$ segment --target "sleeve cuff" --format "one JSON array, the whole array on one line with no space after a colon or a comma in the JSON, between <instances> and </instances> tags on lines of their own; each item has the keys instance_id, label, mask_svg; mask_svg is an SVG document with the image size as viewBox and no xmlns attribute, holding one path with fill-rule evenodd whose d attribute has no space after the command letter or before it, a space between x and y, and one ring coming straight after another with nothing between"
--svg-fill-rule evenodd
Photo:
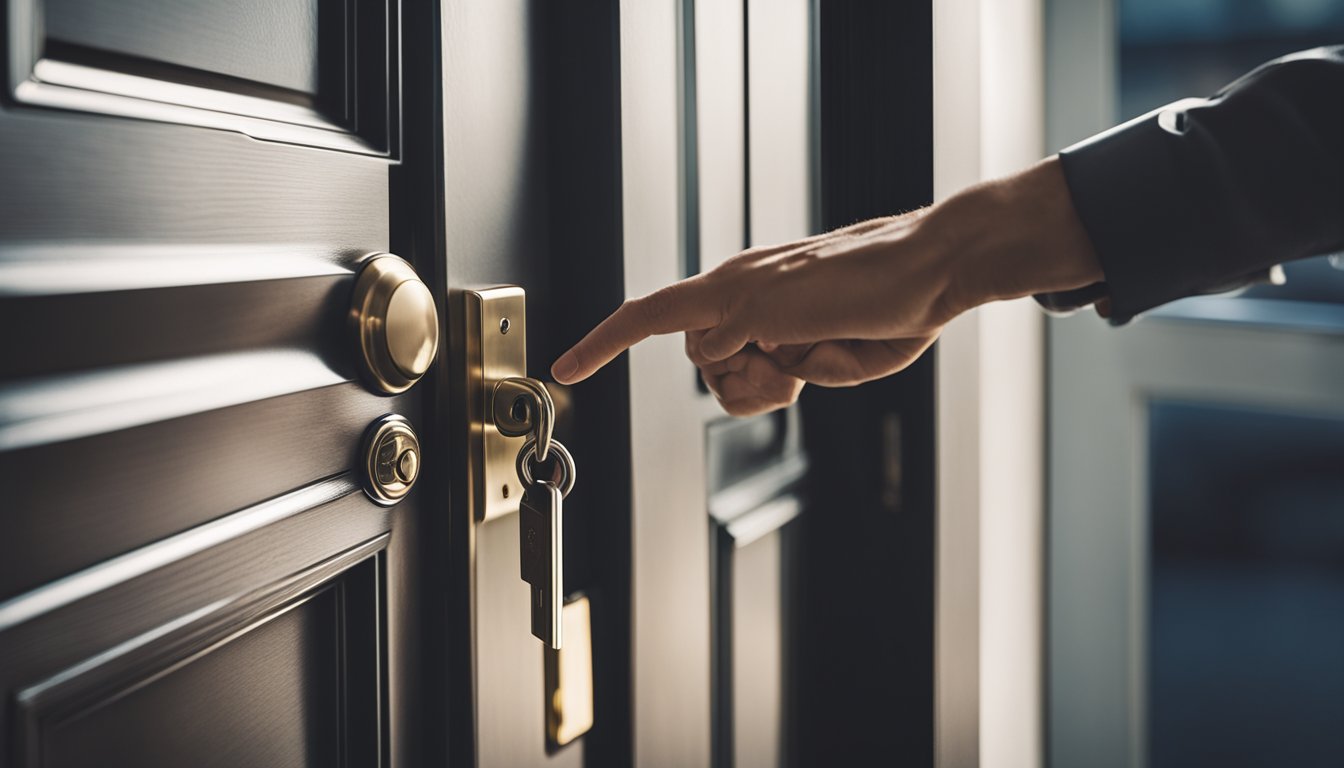
<instances>
[{"instance_id":1,"label":"sleeve cuff","mask_svg":"<svg viewBox=\"0 0 1344 768\"><path fill-rule=\"evenodd\" d=\"M1060 153L1060 162L1077 212L1100 260L1111 302L1111 324L1120 325L1152 307L1201 291L1201 279L1208 271L1201 255L1209 249L1208 232L1200 232L1198 208L1207 203L1198 199L1198 191L1188 187L1181 165L1179 139L1159 125L1160 112L1179 108L1175 104L1091 138Z\"/></svg>"}]
</instances>

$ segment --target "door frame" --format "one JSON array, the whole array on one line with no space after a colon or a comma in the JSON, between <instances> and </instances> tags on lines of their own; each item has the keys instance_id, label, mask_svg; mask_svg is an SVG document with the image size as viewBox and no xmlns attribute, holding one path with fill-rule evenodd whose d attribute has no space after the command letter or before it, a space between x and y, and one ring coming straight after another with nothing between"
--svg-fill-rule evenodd
<instances>
[{"instance_id":1,"label":"door frame","mask_svg":"<svg viewBox=\"0 0 1344 768\"><path fill-rule=\"evenodd\" d=\"M939 766L1040 765L1044 759L1043 614L1045 433L1045 359L1043 317L1029 299L985 305L951 322L936 346L937 488L936 615L936 761ZM969 185L1026 167L1042 155L1044 83L1042 0L934 0L934 197L940 200Z\"/></svg>"}]
</instances>

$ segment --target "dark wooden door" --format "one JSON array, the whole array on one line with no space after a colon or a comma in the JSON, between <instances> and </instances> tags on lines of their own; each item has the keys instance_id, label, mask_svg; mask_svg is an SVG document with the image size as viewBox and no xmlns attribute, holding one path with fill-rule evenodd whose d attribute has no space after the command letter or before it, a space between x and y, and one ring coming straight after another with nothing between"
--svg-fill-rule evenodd
<instances>
[{"instance_id":1,"label":"dark wooden door","mask_svg":"<svg viewBox=\"0 0 1344 768\"><path fill-rule=\"evenodd\" d=\"M431 397L441 370L394 398L374 394L359 377L347 318L354 271L366 255L393 250L416 266L444 310L445 292L432 230L438 222L417 199L435 199L427 142L415 105L432 105L436 77L403 72L403 62L437 58L431 11L382 0L9 0L1 40L7 77L0 120L0 629L0 764L15 766L318 766L438 763L445 751L443 651L427 652L445 633L426 596L442 571L445 525L435 516L444 461ZM406 416L425 442L425 479L396 507L377 506L361 491L359 447L364 428L386 412Z\"/></svg>"}]
</instances>

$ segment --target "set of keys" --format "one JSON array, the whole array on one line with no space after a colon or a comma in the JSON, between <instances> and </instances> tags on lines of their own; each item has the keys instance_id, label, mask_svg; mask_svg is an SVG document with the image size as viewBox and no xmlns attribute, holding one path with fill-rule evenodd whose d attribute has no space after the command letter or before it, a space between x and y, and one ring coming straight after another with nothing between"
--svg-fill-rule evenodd
<instances>
[{"instance_id":1,"label":"set of keys","mask_svg":"<svg viewBox=\"0 0 1344 768\"><path fill-rule=\"evenodd\" d=\"M550 440L548 445L539 450L536 436L530 436L517 457L517 472L524 489L520 505L519 528L521 578L530 585L531 632L551 648L559 650L562 644L562 613L564 601L563 578L563 500L573 487L576 475L573 458L560 441ZM553 459L559 476L551 479L538 479L533 476L532 464L549 457Z\"/></svg>"},{"instance_id":2,"label":"set of keys","mask_svg":"<svg viewBox=\"0 0 1344 768\"><path fill-rule=\"evenodd\" d=\"M505 437L527 437L516 458L516 471L523 488L520 506L519 526L521 578L530 585L531 632L553 649L560 650L562 641L563 579L563 499L573 487L577 471L571 454L552 434L555 421L555 405L544 384L530 377L510 377L497 382L493 396L493 419L495 428ZM549 460L553 461L554 471L551 479L534 478L532 466Z\"/></svg>"}]
</instances>

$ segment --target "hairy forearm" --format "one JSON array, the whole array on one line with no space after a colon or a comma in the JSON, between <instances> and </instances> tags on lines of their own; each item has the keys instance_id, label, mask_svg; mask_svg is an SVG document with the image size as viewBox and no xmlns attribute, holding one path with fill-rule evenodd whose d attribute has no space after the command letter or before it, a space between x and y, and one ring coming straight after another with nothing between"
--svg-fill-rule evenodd
<instances>
[{"instance_id":1,"label":"hairy forearm","mask_svg":"<svg viewBox=\"0 0 1344 768\"><path fill-rule=\"evenodd\" d=\"M1076 213L1057 158L1051 158L1017 174L969 188L932 207L917 226L939 252L946 271L946 305L955 314L989 302L1087 286L1104 279L1098 258Z\"/></svg>"}]
</instances>

